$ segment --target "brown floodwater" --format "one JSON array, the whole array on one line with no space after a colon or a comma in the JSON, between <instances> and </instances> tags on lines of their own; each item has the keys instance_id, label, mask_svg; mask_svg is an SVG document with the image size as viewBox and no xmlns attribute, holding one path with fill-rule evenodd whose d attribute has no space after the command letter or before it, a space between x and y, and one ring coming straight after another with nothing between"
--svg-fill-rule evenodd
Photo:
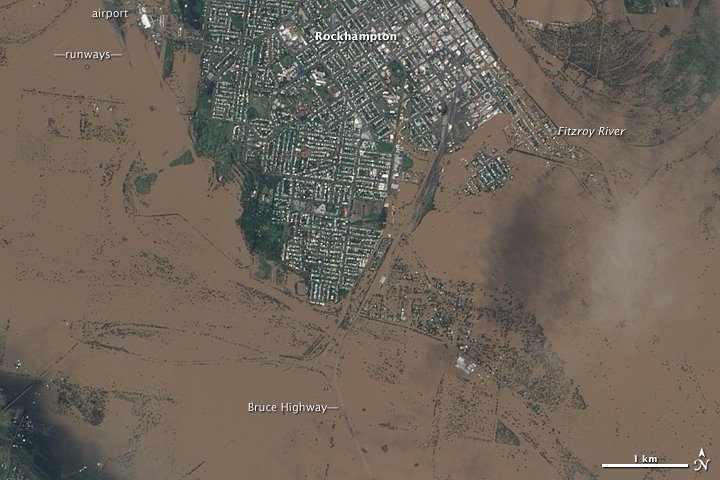
<instances>
[{"instance_id":1,"label":"brown floodwater","mask_svg":"<svg viewBox=\"0 0 720 480\"><path fill-rule=\"evenodd\" d=\"M543 0L539 1L527 0L521 0L517 3L516 10L518 14L527 19L534 20L544 24L551 21L573 23L581 22L587 20L593 12L592 8L586 0Z\"/></svg>"},{"instance_id":2,"label":"brown floodwater","mask_svg":"<svg viewBox=\"0 0 720 480\"><path fill-rule=\"evenodd\" d=\"M56 425L83 453L83 461L101 463L108 474L127 479L164 478L461 478L512 479L563 478L557 459L569 450L593 474L607 476L599 464L631 462L634 454L656 455L670 462L692 463L702 446L710 458L717 429L718 374L714 370L718 273L717 163L720 158L720 141L708 139L717 131L718 103L691 129L660 147L635 148L610 139L578 139L606 168L628 173L610 177L619 206L607 211L579 185L571 171L516 152L508 155L513 178L495 193L467 196L459 192L468 174L462 163L479 148L508 148L502 130L508 118L501 115L476 130L462 149L443 159L435 207L404 242L395 241L379 271L363 277L355 306L382 290L379 277L390 273L395 257L429 278L474 282L474 307L489 306L505 285L544 328L549 348L563 361L563 376L581 389L587 407L582 411L565 405L533 415L524 396L494 381L482 366L468 377L455 368L457 342L424 335L404 325L353 315L349 328L336 328L348 303L321 313L292 293L294 281L261 280L234 221L239 214L237 187L212 183L209 160L198 158L192 165L169 167L170 161L192 146L186 113L192 105L198 57L176 53L174 75L163 81L155 49L133 27L125 34L131 63L122 58L88 64L54 57L54 53L77 50L119 51L116 36L106 21L88 19L97 3L81 0L55 19L56 4L43 2L43 16L26 0L15 7L13 35L48 27L29 41L7 45L8 65L0 68L5 116L0 117L0 143L5 149L0 169L0 312L3 346L2 371L29 382L39 378L44 421ZM488 3L468 0L468 8L498 54L557 125L580 126L580 117L558 96ZM388 230L396 238L408 229L416 185L405 182L391 202ZM338 406L324 414L248 413L248 403L278 405L286 402ZM520 438L518 446L492 441L499 419ZM132 178L149 171L158 174L147 195L136 194ZM478 317L474 332L485 332L489 324ZM90 122L87 136L78 129L84 118ZM125 134L102 135L120 124ZM303 357L313 341L322 347Z\"/></svg>"}]
</instances>

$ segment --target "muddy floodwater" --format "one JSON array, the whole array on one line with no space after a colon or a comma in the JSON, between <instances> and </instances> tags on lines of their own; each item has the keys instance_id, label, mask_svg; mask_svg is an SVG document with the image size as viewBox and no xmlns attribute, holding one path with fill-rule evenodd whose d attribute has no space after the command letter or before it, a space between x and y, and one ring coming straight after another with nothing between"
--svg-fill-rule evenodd
<instances>
[{"instance_id":1,"label":"muddy floodwater","mask_svg":"<svg viewBox=\"0 0 720 480\"><path fill-rule=\"evenodd\" d=\"M581 22L587 20L592 13L592 8L589 2L582 0L543 0L539 1L525 0L519 0L516 7L518 14L528 19L534 20L541 23L545 23L554 21L559 22Z\"/></svg>"},{"instance_id":2,"label":"muddy floodwater","mask_svg":"<svg viewBox=\"0 0 720 480\"><path fill-rule=\"evenodd\" d=\"M602 463L631 463L635 454L653 455L669 463L692 463L702 447L710 459L717 441L720 374L716 369L720 216L720 107L716 101L695 124L661 145L640 148L613 137L573 137L561 146L576 157L552 157L547 151L523 152L506 134L516 119L504 112L475 130L459 149L442 157L433 207L413 231L414 197L430 162L409 151L414 162L389 204L383 253L342 303L314 309L302 294L302 277L278 268L263 277L235 222L240 214L238 185L217 183L210 160L194 154L189 118L194 105L200 57L187 49L174 51L172 74L163 78L162 61L151 42L132 24L124 32L128 56L88 62L54 56L67 51L122 51L108 20L91 18L97 2L21 2L7 6L0 28L0 83L3 89L0 143L4 150L0 166L0 447L0 468L10 478L187 479L313 478L318 479L568 479L610 478ZM594 125L567 104L487 0L463 2L501 61L516 78L518 95L528 95L556 126L634 128L631 119L599 110ZM534 2L519 0L517 13L538 21L580 22L592 14L588 3L576 0ZM487 193L467 191L477 150L507 161L509 172L503 186ZM324 412L282 412L283 403L326 406ZM663 478L685 478L685 470L665 472ZM249 404L277 407L250 412Z\"/></svg>"}]
</instances>

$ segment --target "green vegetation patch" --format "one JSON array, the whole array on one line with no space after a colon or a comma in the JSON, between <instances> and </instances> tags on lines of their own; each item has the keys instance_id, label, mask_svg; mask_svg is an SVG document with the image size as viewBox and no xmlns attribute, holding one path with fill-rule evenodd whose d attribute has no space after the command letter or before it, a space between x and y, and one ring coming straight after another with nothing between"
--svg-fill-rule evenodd
<instances>
[{"instance_id":1,"label":"green vegetation patch","mask_svg":"<svg viewBox=\"0 0 720 480\"><path fill-rule=\"evenodd\" d=\"M262 254L258 256L258 267L259 271L257 277L264 280L269 279L272 272L274 266L274 262L270 262Z\"/></svg>"},{"instance_id":2,"label":"green vegetation patch","mask_svg":"<svg viewBox=\"0 0 720 480\"><path fill-rule=\"evenodd\" d=\"M163 46L162 57L162 78L164 79L168 77L172 71L174 51L173 48L173 41L170 39L166 39Z\"/></svg>"},{"instance_id":3,"label":"green vegetation patch","mask_svg":"<svg viewBox=\"0 0 720 480\"><path fill-rule=\"evenodd\" d=\"M198 31L202 30L203 22L203 16L205 4L204 0L184 0L178 3L182 14L181 19L185 24L188 27Z\"/></svg>"},{"instance_id":4,"label":"green vegetation patch","mask_svg":"<svg viewBox=\"0 0 720 480\"><path fill-rule=\"evenodd\" d=\"M376 147L379 152L383 152L388 153L393 151L393 144L388 142L377 142Z\"/></svg>"},{"instance_id":5,"label":"green vegetation patch","mask_svg":"<svg viewBox=\"0 0 720 480\"><path fill-rule=\"evenodd\" d=\"M413 167L414 164L412 160L407 154L403 154L402 161L400 168L401 171L406 171Z\"/></svg>"},{"instance_id":6,"label":"green vegetation patch","mask_svg":"<svg viewBox=\"0 0 720 480\"><path fill-rule=\"evenodd\" d=\"M135 177L133 181L135 189L138 194L149 194L150 190L152 184L158 177L156 173L152 172L147 174L141 174Z\"/></svg>"},{"instance_id":7,"label":"green vegetation patch","mask_svg":"<svg viewBox=\"0 0 720 480\"><path fill-rule=\"evenodd\" d=\"M231 13L230 16L231 26L236 30L240 31L244 31L245 27L245 22L241 14L235 13Z\"/></svg>"},{"instance_id":8,"label":"green vegetation patch","mask_svg":"<svg viewBox=\"0 0 720 480\"><path fill-rule=\"evenodd\" d=\"M315 87L315 89L318 95L324 102L328 103L332 100L333 96L331 92L329 91L327 87L323 86L319 86L321 87Z\"/></svg>"},{"instance_id":9,"label":"green vegetation patch","mask_svg":"<svg viewBox=\"0 0 720 480\"><path fill-rule=\"evenodd\" d=\"M207 86L199 92L198 97L196 109L196 115L198 118L207 117L211 117L212 107L212 92L214 85L210 84L212 85Z\"/></svg>"},{"instance_id":10,"label":"green vegetation patch","mask_svg":"<svg viewBox=\"0 0 720 480\"><path fill-rule=\"evenodd\" d=\"M170 0L169 4L170 12L177 16L178 19L182 19L182 11L179 4L177 0Z\"/></svg>"},{"instance_id":11,"label":"green vegetation patch","mask_svg":"<svg viewBox=\"0 0 720 480\"><path fill-rule=\"evenodd\" d=\"M386 100L382 95L378 95L375 99L373 103L381 112L385 113L389 112L390 107Z\"/></svg>"},{"instance_id":12,"label":"green vegetation patch","mask_svg":"<svg viewBox=\"0 0 720 480\"><path fill-rule=\"evenodd\" d=\"M272 191L277 183L277 179L263 174L255 188L245 188L242 201L242 213L237 223L241 230L251 252L264 255L265 259L280 262L282 257L283 246L290 237L289 227L278 222L274 218L274 206L265 200L273 195L264 195L257 193L263 191Z\"/></svg>"},{"instance_id":13,"label":"green vegetation patch","mask_svg":"<svg viewBox=\"0 0 720 480\"><path fill-rule=\"evenodd\" d=\"M268 98L264 97L255 97L250 101L250 106L248 110L248 119L253 119L258 117L262 117L267 118L269 114L270 109L269 108L270 103Z\"/></svg>"},{"instance_id":14,"label":"green vegetation patch","mask_svg":"<svg viewBox=\"0 0 720 480\"><path fill-rule=\"evenodd\" d=\"M288 68L293 63L293 59L290 55L286 54L281 57L279 61L281 65L285 68Z\"/></svg>"},{"instance_id":15,"label":"green vegetation patch","mask_svg":"<svg viewBox=\"0 0 720 480\"><path fill-rule=\"evenodd\" d=\"M181 165L189 165L194 163L194 159L189 149L185 149L183 153L178 157L170 162L169 165L171 167Z\"/></svg>"},{"instance_id":16,"label":"green vegetation patch","mask_svg":"<svg viewBox=\"0 0 720 480\"><path fill-rule=\"evenodd\" d=\"M193 125L196 137L194 148L197 154L201 156L205 156L215 160L220 159L226 159L229 153L231 147L230 142L230 132L231 126L226 122L218 120L195 117L193 121Z\"/></svg>"},{"instance_id":17,"label":"green vegetation patch","mask_svg":"<svg viewBox=\"0 0 720 480\"><path fill-rule=\"evenodd\" d=\"M632 14L646 14L650 12L650 0L624 0L624 5L627 13Z\"/></svg>"},{"instance_id":18,"label":"green vegetation patch","mask_svg":"<svg viewBox=\"0 0 720 480\"><path fill-rule=\"evenodd\" d=\"M388 64L391 74L391 82L394 86L398 86L403 84L406 80L407 74L404 68L401 63L397 60L391 60Z\"/></svg>"},{"instance_id":19,"label":"green vegetation patch","mask_svg":"<svg viewBox=\"0 0 720 480\"><path fill-rule=\"evenodd\" d=\"M257 179L262 169L262 149L251 145L245 146L238 142L232 141L232 134L233 124L223 121L196 116L192 122L195 135L194 149L196 154L214 160L213 172L222 184L232 180L242 180L242 187L245 191L258 183Z\"/></svg>"},{"instance_id":20,"label":"green vegetation patch","mask_svg":"<svg viewBox=\"0 0 720 480\"><path fill-rule=\"evenodd\" d=\"M310 89L304 88L306 89L301 89L295 97L296 101L302 102L304 104L309 105L313 103L316 97L315 93Z\"/></svg>"},{"instance_id":21,"label":"green vegetation patch","mask_svg":"<svg viewBox=\"0 0 720 480\"><path fill-rule=\"evenodd\" d=\"M202 53L203 51L204 45L202 41L194 40L191 39L186 42L188 52L194 54L198 55Z\"/></svg>"}]
</instances>

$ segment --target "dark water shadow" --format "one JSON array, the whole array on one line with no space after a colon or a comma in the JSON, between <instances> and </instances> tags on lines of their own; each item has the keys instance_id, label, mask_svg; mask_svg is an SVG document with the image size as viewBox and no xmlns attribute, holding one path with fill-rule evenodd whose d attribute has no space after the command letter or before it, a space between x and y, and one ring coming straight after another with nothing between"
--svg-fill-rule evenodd
<instances>
[{"instance_id":1,"label":"dark water shadow","mask_svg":"<svg viewBox=\"0 0 720 480\"><path fill-rule=\"evenodd\" d=\"M0 414L0 480L22 479L73 480L114 480L118 478L106 470L98 448L89 442L75 438L71 430L52 422L52 402L48 405L40 401L41 393L49 391L46 382L27 376L0 372L0 397L3 405Z\"/></svg>"}]
</instances>

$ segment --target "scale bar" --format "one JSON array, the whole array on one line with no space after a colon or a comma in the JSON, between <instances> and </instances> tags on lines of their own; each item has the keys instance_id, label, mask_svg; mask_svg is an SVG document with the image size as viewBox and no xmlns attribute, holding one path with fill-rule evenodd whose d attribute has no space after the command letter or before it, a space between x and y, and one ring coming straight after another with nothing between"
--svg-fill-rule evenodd
<instances>
[{"instance_id":1,"label":"scale bar","mask_svg":"<svg viewBox=\"0 0 720 480\"><path fill-rule=\"evenodd\" d=\"M690 466L687 464L670 464L642 463L634 463L630 464L602 464L602 468L687 468Z\"/></svg>"}]
</instances>

